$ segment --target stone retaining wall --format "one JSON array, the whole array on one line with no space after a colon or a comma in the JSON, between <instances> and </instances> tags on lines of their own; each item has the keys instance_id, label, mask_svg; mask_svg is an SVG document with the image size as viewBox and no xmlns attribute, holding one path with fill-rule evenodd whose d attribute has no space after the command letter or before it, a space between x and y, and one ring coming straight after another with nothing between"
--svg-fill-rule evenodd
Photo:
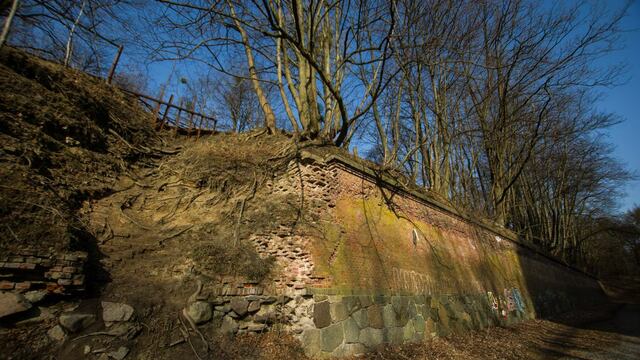
<instances>
[{"instance_id":1,"label":"stone retaining wall","mask_svg":"<svg viewBox=\"0 0 640 360\"><path fill-rule=\"evenodd\" d=\"M305 210L317 218L312 228L295 232L285 228L270 234L256 234L252 239L261 256L274 256L283 269L276 292L292 296L285 307L278 308L286 315L278 317L289 330L298 335L309 355L316 357L342 356L362 353L381 345L423 341L429 338L502 324L511 324L522 320L564 312L583 305L601 302L604 296L596 280L581 272L556 261L519 242L515 234L490 222L465 215L423 193L403 190L359 161L336 155L324 155L310 152L291 164L288 175L270 185L274 193L297 194L305 204Z\"/></svg>"},{"instance_id":2,"label":"stone retaining wall","mask_svg":"<svg viewBox=\"0 0 640 360\"><path fill-rule=\"evenodd\" d=\"M338 296L314 295L313 321L316 328L305 331L301 338L307 354L316 357L343 356L363 353L383 344L392 344L397 345L410 342L420 342L438 336L443 336L475 329L479 329L498 324L510 323L531 317L531 311L527 311L524 303L513 302L503 316L498 314L497 307L494 311L489 298L483 294L473 295L380 295ZM518 290L513 291L518 294Z\"/></svg>"}]
</instances>

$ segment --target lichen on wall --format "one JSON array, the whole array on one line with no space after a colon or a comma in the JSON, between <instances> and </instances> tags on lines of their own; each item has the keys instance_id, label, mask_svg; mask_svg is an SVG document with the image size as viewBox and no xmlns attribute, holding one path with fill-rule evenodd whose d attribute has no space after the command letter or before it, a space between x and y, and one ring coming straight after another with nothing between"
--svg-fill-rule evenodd
<instances>
[{"instance_id":1,"label":"lichen on wall","mask_svg":"<svg viewBox=\"0 0 640 360\"><path fill-rule=\"evenodd\" d=\"M359 354L386 343L398 344L419 341L499 324L506 325L533 317L566 311L587 301L598 301L601 292L594 279L558 263L518 243L515 234L461 214L425 195L406 192L374 176L365 168L361 169L344 158L307 153L292 162L286 175L268 185L274 194L285 195L295 200L305 224L295 228L277 228L270 232L255 234L250 238L261 256L273 256L280 271L271 278L270 291L288 297L279 309L284 326L300 338L308 355L322 357ZM238 320L239 330L262 319L260 314ZM223 297L246 296L222 290Z\"/></svg>"}]
</instances>

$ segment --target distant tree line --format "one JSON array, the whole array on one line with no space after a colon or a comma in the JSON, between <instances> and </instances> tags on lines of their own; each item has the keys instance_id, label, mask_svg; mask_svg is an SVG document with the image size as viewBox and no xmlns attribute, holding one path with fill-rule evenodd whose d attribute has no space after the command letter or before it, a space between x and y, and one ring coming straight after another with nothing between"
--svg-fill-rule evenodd
<instances>
[{"instance_id":1,"label":"distant tree line","mask_svg":"<svg viewBox=\"0 0 640 360\"><path fill-rule=\"evenodd\" d=\"M621 23L629 5L610 10L606 2L515 0L253 0L159 0L151 2L135 0L25 0L19 9L11 43L88 71L104 72L106 47L124 43L148 61L165 61L199 70L197 77L185 80L185 96L227 120L227 130L241 131L260 126L271 132L286 130L299 140L308 140L365 150L367 157L385 169L399 171L411 181L460 208L490 218L568 262L591 268L604 258L603 251L617 251L638 268L637 245L622 244L631 232L612 232L630 221L611 218L623 183L632 176L612 155L612 147L603 140L607 128L621 121L613 114L601 112L596 107L600 90L623 81L623 66L602 66L605 57L620 47ZM9 8L11 1L3 1L2 12Z\"/></svg>"}]
</instances>

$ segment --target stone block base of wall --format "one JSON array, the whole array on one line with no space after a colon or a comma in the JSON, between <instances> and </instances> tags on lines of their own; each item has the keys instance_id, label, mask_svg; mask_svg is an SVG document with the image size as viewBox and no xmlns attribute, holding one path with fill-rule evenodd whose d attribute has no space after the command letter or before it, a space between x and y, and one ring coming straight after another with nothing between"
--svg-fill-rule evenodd
<instances>
[{"instance_id":1,"label":"stone block base of wall","mask_svg":"<svg viewBox=\"0 0 640 360\"><path fill-rule=\"evenodd\" d=\"M436 337L502 324L510 324L531 318L535 315L523 305L505 304L504 311L496 308L487 294L476 294L472 295L443 295L439 296L421 295L379 295L375 296L337 295L314 295L313 320L315 328L305 330L300 337L307 354L314 357L338 357L365 353L381 345L390 344L399 345L405 343L420 342Z\"/></svg>"}]
</instances>

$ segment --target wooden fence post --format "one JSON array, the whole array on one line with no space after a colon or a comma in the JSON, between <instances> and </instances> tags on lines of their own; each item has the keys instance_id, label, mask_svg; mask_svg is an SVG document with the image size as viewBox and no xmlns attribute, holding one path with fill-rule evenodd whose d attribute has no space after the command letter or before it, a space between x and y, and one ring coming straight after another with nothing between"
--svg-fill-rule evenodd
<instances>
[{"instance_id":1,"label":"wooden fence post","mask_svg":"<svg viewBox=\"0 0 640 360\"><path fill-rule=\"evenodd\" d=\"M173 93L170 97L166 106L166 109L163 115L161 122L160 130L162 130L164 126L165 122L169 112L172 105L172 101L173 101L174 96Z\"/></svg>"},{"instance_id":2,"label":"wooden fence post","mask_svg":"<svg viewBox=\"0 0 640 360\"><path fill-rule=\"evenodd\" d=\"M197 142L199 138L201 133L202 124L203 120L203 117L204 116L200 115L200 120L198 124L196 139Z\"/></svg>"},{"instance_id":3,"label":"wooden fence post","mask_svg":"<svg viewBox=\"0 0 640 360\"><path fill-rule=\"evenodd\" d=\"M123 50L123 45L119 45L118 51L116 55L109 71L107 79L107 84L111 84L112 80L121 55Z\"/></svg>"},{"instance_id":4,"label":"wooden fence post","mask_svg":"<svg viewBox=\"0 0 640 360\"><path fill-rule=\"evenodd\" d=\"M154 126L157 124L159 112L161 107L164 95L165 88L163 87L161 90L159 98L156 100L157 104L153 112L154 122Z\"/></svg>"},{"instance_id":5,"label":"wooden fence post","mask_svg":"<svg viewBox=\"0 0 640 360\"><path fill-rule=\"evenodd\" d=\"M195 108L197 100L197 96L194 96L194 98L192 102L190 111L191 111L189 119L188 126L187 136L190 136L193 124L193 119L195 112Z\"/></svg>"},{"instance_id":6,"label":"wooden fence post","mask_svg":"<svg viewBox=\"0 0 640 360\"><path fill-rule=\"evenodd\" d=\"M185 99L181 98L179 105L178 113L175 121L174 128L174 137L178 136L177 135L178 129L180 126L180 122L181 114L184 100Z\"/></svg>"}]
</instances>

